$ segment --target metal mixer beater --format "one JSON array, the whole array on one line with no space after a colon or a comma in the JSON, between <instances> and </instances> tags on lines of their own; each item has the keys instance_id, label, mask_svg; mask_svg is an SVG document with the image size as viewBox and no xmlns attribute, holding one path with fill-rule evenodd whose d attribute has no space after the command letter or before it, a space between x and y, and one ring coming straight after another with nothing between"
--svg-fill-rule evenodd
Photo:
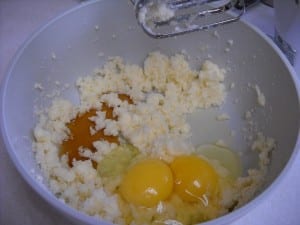
<instances>
[{"instance_id":1,"label":"metal mixer beater","mask_svg":"<svg viewBox=\"0 0 300 225\"><path fill-rule=\"evenodd\" d=\"M137 19L145 32L152 37L157 38L163 38L175 36L200 30L204 30L221 25L230 23L238 20L245 12L246 7L258 1L259 0L130 0L134 5ZM232 11L236 11L235 14L226 13Z\"/></svg>"}]
</instances>

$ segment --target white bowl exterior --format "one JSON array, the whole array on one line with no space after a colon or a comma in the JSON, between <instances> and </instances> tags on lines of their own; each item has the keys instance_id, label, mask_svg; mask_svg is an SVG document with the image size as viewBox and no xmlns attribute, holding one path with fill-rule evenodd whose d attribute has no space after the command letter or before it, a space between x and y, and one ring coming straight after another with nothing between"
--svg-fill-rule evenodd
<instances>
[{"instance_id":1,"label":"white bowl exterior","mask_svg":"<svg viewBox=\"0 0 300 225\"><path fill-rule=\"evenodd\" d=\"M50 98L40 97L40 92L34 89L34 83L41 83L45 88L45 92L50 93L57 88L55 81L71 84L71 88L61 94L77 104L78 96L74 83L79 76L84 76L92 73L95 68L101 66L107 57L114 56L122 56L128 63L141 63L150 51L158 50L170 56L183 50L188 53L192 66L197 67L201 61L211 55L213 61L227 70L226 79L227 88L234 82L236 87L228 92L227 101L221 108L216 108L190 116L193 133L202 135L192 137L195 144L211 142L220 138L224 139L235 149L246 151L247 144L242 134L238 132L236 138L229 135L232 129L238 131L244 126L243 116L245 111L256 106L256 96L254 92L245 88L249 84L258 84L266 97L268 105L264 108L256 108L255 119L260 125L260 130L267 135L275 138L278 145L272 156L272 161L267 179L266 190L253 201L232 213L218 219L210 221L204 224L226 224L246 212L257 204L275 186L272 182L279 182L287 171L299 147L299 90L295 85L297 79L295 73L284 57L270 40L257 31L240 22L220 27L213 31L200 32L165 40L156 40L148 37L137 27L132 6L125 1L108 0L104 1L91 1L73 9L49 23L32 36L14 58L1 89L1 126L2 136L8 151L14 163L22 175L33 188L50 203L70 217L89 224L96 224L97 220L76 211L58 200L47 188L45 184L36 180L36 174L41 174L35 162L31 147L32 137L32 130L38 120L33 111L36 106L46 106L51 102ZM232 118L224 123L217 122L214 117L224 111ZM255 165L255 156L251 154L243 159L245 164L249 167ZM233 46L228 46L228 40L233 40ZM239 104L235 103L235 99L239 99ZM230 51L224 51L227 47ZM36 173L32 173L32 168Z\"/></svg>"}]
</instances>

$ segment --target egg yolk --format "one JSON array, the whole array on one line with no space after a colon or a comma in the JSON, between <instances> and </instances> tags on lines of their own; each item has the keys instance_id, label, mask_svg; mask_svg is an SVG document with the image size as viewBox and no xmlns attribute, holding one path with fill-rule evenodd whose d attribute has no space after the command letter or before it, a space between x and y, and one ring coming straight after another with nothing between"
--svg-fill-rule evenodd
<instances>
[{"instance_id":1,"label":"egg yolk","mask_svg":"<svg viewBox=\"0 0 300 225\"><path fill-rule=\"evenodd\" d=\"M129 169L123 178L121 182L120 188L120 192L123 197L127 202L140 206L150 207L154 206L160 202L167 199L172 192L173 188L173 176L172 172L170 168L167 164L162 161L158 159L149 159L138 162Z\"/></svg>"},{"instance_id":2,"label":"egg yolk","mask_svg":"<svg viewBox=\"0 0 300 225\"><path fill-rule=\"evenodd\" d=\"M208 162L201 158L197 156L189 155L185 155L176 157L170 165L173 172L174 178L174 190L184 201L193 202L197 202L201 201L204 205L208 205L209 201L211 197L216 195L218 187L218 176L215 170Z\"/></svg>"},{"instance_id":3,"label":"egg yolk","mask_svg":"<svg viewBox=\"0 0 300 225\"><path fill-rule=\"evenodd\" d=\"M103 128L92 135L90 132L90 128L95 126L94 122L90 120L91 117L96 116L97 109L91 109L84 113L79 115L74 119L70 121L67 125L70 131L69 137L65 140L63 142L61 146L60 155L64 155L67 154L68 158L68 163L71 168L73 165L73 160L87 160L88 158L81 156L79 151L80 147L87 148L94 152L96 151L95 146L94 148L93 142L100 140L104 140L110 143L114 143L119 144L119 140L118 136L109 135L105 135ZM103 103L101 111L106 113L106 119L118 120L118 118L113 115L113 107L109 107L107 104ZM127 101L129 104L133 104L133 102L129 96L125 94L118 94L119 99L123 101ZM96 168L96 163L92 160L94 168Z\"/></svg>"}]
</instances>

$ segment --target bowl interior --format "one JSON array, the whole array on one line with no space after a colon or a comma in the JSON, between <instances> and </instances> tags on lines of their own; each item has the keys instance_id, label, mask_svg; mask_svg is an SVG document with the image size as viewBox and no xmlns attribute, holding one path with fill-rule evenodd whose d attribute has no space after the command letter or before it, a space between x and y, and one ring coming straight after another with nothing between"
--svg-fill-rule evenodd
<instances>
[{"instance_id":1,"label":"bowl interior","mask_svg":"<svg viewBox=\"0 0 300 225\"><path fill-rule=\"evenodd\" d=\"M181 52L186 53L192 66L197 69L204 60L209 58L227 71L225 82L228 91L226 101L221 107L207 110L200 110L193 114L188 116L192 129L193 136L192 141L197 144L214 142L219 139L224 140L232 149L244 152L242 159L246 169L257 165L256 155L249 151L251 144L248 136L255 136L258 131L262 131L266 135L275 139L277 147L273 154L265 188L269 187L286 165L293 151L297 141L299 125L299 100L294 82L288 68L280 57L268 42L248 26L241 22L234 23L211 30L163 40L155 40L145 35L137 24L132 6L126 1L106 0L87 3L59 17L37 32L24 46L15 58L2 89L2 109L1 125L6 146L15 163L33 186L39 186L51 195L43 182L36 181L36 175L40 173L33 156L32 149L32 131L37 121L34 111L49 105L53 98L60 91L61 96L71 100L75 105L79 103L75 82L78 77L92 74L95 68L100 67L110 56L121 56L129 63L141 64L149 52L158 50L165 54L170 55ZM266 97L266 103L265 107L258 106L254 85L257 85ZM253 119L255 127L248 129L244 116L248 110L253 111ZM215 120L222 112L229 115L230 119L222 122ZM33 87L39 83L45 88L41 91ZM65 88L65 84L69 84L70 88Z\"/></svg>"}]
</instances>

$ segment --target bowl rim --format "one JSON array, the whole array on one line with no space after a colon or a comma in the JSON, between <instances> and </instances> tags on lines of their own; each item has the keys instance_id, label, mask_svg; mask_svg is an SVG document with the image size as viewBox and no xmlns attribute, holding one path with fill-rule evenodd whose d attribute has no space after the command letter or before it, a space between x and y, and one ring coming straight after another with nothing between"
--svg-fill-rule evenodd
<instances>
[{"instance_id":1,"label":"bowl rim","mask_svg":"<svg viewBox=\"0 0 300 225\"><path fill-rule=\"evenodd\" d=\"M75 219L81 222L92 224L112 224L111 222L95 218L75 209L59 200L59 199L52 194L50 190L46 191L38 182L36 179L31 176L29 171L25 171L19 163L14 151L13 146L6 134L7 129L5 119L4 107L7 85L11 75L15 67L27 46L41 33L51 25L62 19L66 16L79 10L85 7L105 1L106 0L93 0L86 2L84 2L69 9L55 17L49 20L31 34L17 51L8 66L0 85L0 103L1 107L0 114L0 136L3 142L3 145L14 165L21 176L26 182L33 189L47 202L55 208L58 212L63 213L73 220ZM207 222L200 223L204 225L227 224L243 216L257 206L262 201L267 198L278 185L284 179L291 168L300 151L300 126L298 126L298 136L291 156L282 170L272 183L264 190L248 203L230 213ZM285 56L273 41L264 33L256 27L246 21L240 20L236 23L241 23L251 29L272 47L283 62L285 67L287 68L295 86L298 99L298 108L300 108L300 79L297 75L294 69Z\"/></svg>"}]
</instances>

